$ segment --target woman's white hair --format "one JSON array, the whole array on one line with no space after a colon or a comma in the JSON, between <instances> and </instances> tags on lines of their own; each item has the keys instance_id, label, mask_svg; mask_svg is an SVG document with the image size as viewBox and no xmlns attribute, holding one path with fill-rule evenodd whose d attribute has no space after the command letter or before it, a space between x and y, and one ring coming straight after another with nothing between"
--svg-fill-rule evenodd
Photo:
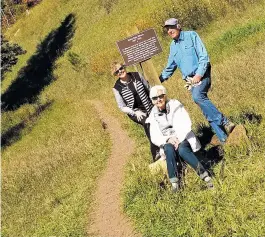
<instances>
[{"instance_id":1,"label":"woman's white hair","mask_svg":"<svg viewBox=\"0 0 265 237\"><path fill-rule=\"evenodd\" d=\"M153 86L150 90L150 98L155 97L162 94L167 94L166 88L164 86L160 85L157 85Z\"/></svg>"}]
</instances>

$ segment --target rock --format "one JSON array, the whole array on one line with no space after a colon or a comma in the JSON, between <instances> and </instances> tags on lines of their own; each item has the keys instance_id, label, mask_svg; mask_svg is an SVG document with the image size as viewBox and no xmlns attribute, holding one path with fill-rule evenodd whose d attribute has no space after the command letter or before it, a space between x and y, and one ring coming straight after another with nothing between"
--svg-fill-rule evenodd
<instances>
[{"instance_id":1,"label":"rock","mask_svg":"<svg viewBox=\"0 0 265 237\"><path fill-rule=\"evenodd\" d=\"M245 127L242 125L236 125L232 132L229 135L225 143L225 145L230 145L238 146L240 145L241 147L242 143L249 145L250 142L247 136ZM211 138L210 144L214 146L224 145L222 142L220 142L216 134Z\"/></svg>"},{"instance_id":2,"label":"rock","mask_svg":"<svg viewBox=\"0 0 265 237\"><path fill-rule=\"evenodd\" d=\"M245 127L242 125L237 125L233 130L229 136L226 142L226 145L231 146L241 146L245 144L245 145L249 145L250 143L250 142L247 136Z\"/></svg>"},{"instance_id":3,"label":"rock","mask_svg":"<svg viewBox=\"0 0 265 237\"><path fill-rule=\"evenodd\" d=\"M157 161L150 164L149 167L151 174L155 175L156 174L162 171L164 173L162 174L167 174L167 167L166 160L159 159L158 161L157 159Z\"/></svg>"},{"instance_id":4,"label":"rock","mask_svg":"<svg viewBox=\"0 0 265 237\"><path fill-rule=\"evenodd\" d=\"M237 125L231 133L228 138L226 142L224 147L225 151L225 155L226 157L235 158L235 159L238 158L240 159L248 155L250 146L250 142L247 136L246 131L246 130L243 125Z\"/></svg>"},{"instance_id":5,"label":"rock","mask_svg":"<svg viewBox=\"0 0 265 237\"><path fill-rule=\"evenodd\" d=\"M214 134L211 139L210 144L214 146L216 146L223 145L218 138L216 134Z\"/></svg>"}]
</instances>

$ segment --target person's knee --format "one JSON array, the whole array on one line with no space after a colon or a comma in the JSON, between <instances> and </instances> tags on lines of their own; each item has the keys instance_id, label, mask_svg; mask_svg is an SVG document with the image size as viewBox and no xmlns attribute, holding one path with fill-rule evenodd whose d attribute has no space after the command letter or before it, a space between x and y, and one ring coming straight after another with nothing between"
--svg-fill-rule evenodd
<instances>
[{"instance_id":1,"label":"person's knee","mask_svg":"<svg viewBox=\"0 0 265 237\"><path fill-rule=\"evenodd\" d=\"M175 152L175 149L173 145L169 143L168 143L164 145L164 150L166 154L168 153Z\"/></svg>"},{"instance_id":2,"label":"person's knee","mask_svg":"<svg viewBox=\"0 0 265 237\"><path fill-rule=\"evenodd\" d=\"M203 103L204 99L204 97L198 93L193 93L195 94L192 94L193 101L197 104L199 104Z\"/></svg>"},{"instance_id":3,"label":"person's knee","mask_svg":"<svg viewBox=\"0 0 265 237\"><path fill-rule=\"evenodd\" d=\"M185 149L181 147L179 147L178 150L178 152L181 158L182 156L182 159L185 155Z\"/></svg>"},{"instance_id":4,"label":"person's knee","mask_svg":"<svg viewBox=\"0 0 265 237\"><path fill-rule=\"evenodd\" d=\"M191 149L186 143L181 143L183 144L180 144L178 148L178 152L180 156L181 157L183 158L187 156L187 154L188 154L193 151Z\"/></svg>"}]
</instances>

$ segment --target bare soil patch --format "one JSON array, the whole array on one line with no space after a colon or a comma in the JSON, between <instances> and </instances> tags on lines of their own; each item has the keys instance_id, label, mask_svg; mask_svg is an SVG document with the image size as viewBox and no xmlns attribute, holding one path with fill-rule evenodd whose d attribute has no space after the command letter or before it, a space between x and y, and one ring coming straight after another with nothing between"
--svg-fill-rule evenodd
<instances>
[{"instance_id":1,"label":"bare soil patch","mask_svg":"<svg viewBox=\"0 0 265 237\"><path fill-rule=\"evenodd\" d=\"M92 213L93 221L88 227L88 235L98 237L130 237L134 236L137 237L141 236L134 231L128 219L122 212L120 193L124 179L124 167L134 149L135 145L132 139L130 139L127 133L122 129L118 120L114 117L105 112L103 104L99 101L93 101L93 102L102 122L103 128L107 129L110 134L112 142L112 147L111 154L108 160L106 169L99 181L95 196L94 212Z\"/></svg>"}]
</instances>

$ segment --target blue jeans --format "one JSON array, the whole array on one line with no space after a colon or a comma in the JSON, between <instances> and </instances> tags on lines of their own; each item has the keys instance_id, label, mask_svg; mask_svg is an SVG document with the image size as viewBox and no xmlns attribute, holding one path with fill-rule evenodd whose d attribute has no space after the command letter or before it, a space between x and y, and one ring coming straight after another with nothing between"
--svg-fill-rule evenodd
<instances>
[{"instance_id":1,"label":"blue jeans","mask_svg":"<svg viewBox=\"0 0 265 237\"><path fill-rule=\"evenodd\" d=\"M207 93L211 85L211 79L209 74L209 77L202 79L200 86L192 87L191 93L192 91L192 97L194 101L201 109L204 115L209 122L212 128L221 142L224 142L227 138L227 136L224 130L223 126L228 123L228 119L220 112L210 100L207 95Z\"/></svg>"},{"instance_id":2,"label":"blue jeans","mask_svg":"<svg viewBox=\"0 0 265 237\"><path fill-rule=\"evenodd\" d=\"M179 181L178 180L179 174L177 174L177 162L179 161L179 157L192 167L201 178L205 178L204 177L203 175L207 174L206 170L205 169L199 161L193 152L187 140L185 140L179 144L177 151L176 151L174 146L173 145L168 143L164 145L164 153L165 151L167 165L168 175L171 183Z\"/></svg>"}]
</instances>

